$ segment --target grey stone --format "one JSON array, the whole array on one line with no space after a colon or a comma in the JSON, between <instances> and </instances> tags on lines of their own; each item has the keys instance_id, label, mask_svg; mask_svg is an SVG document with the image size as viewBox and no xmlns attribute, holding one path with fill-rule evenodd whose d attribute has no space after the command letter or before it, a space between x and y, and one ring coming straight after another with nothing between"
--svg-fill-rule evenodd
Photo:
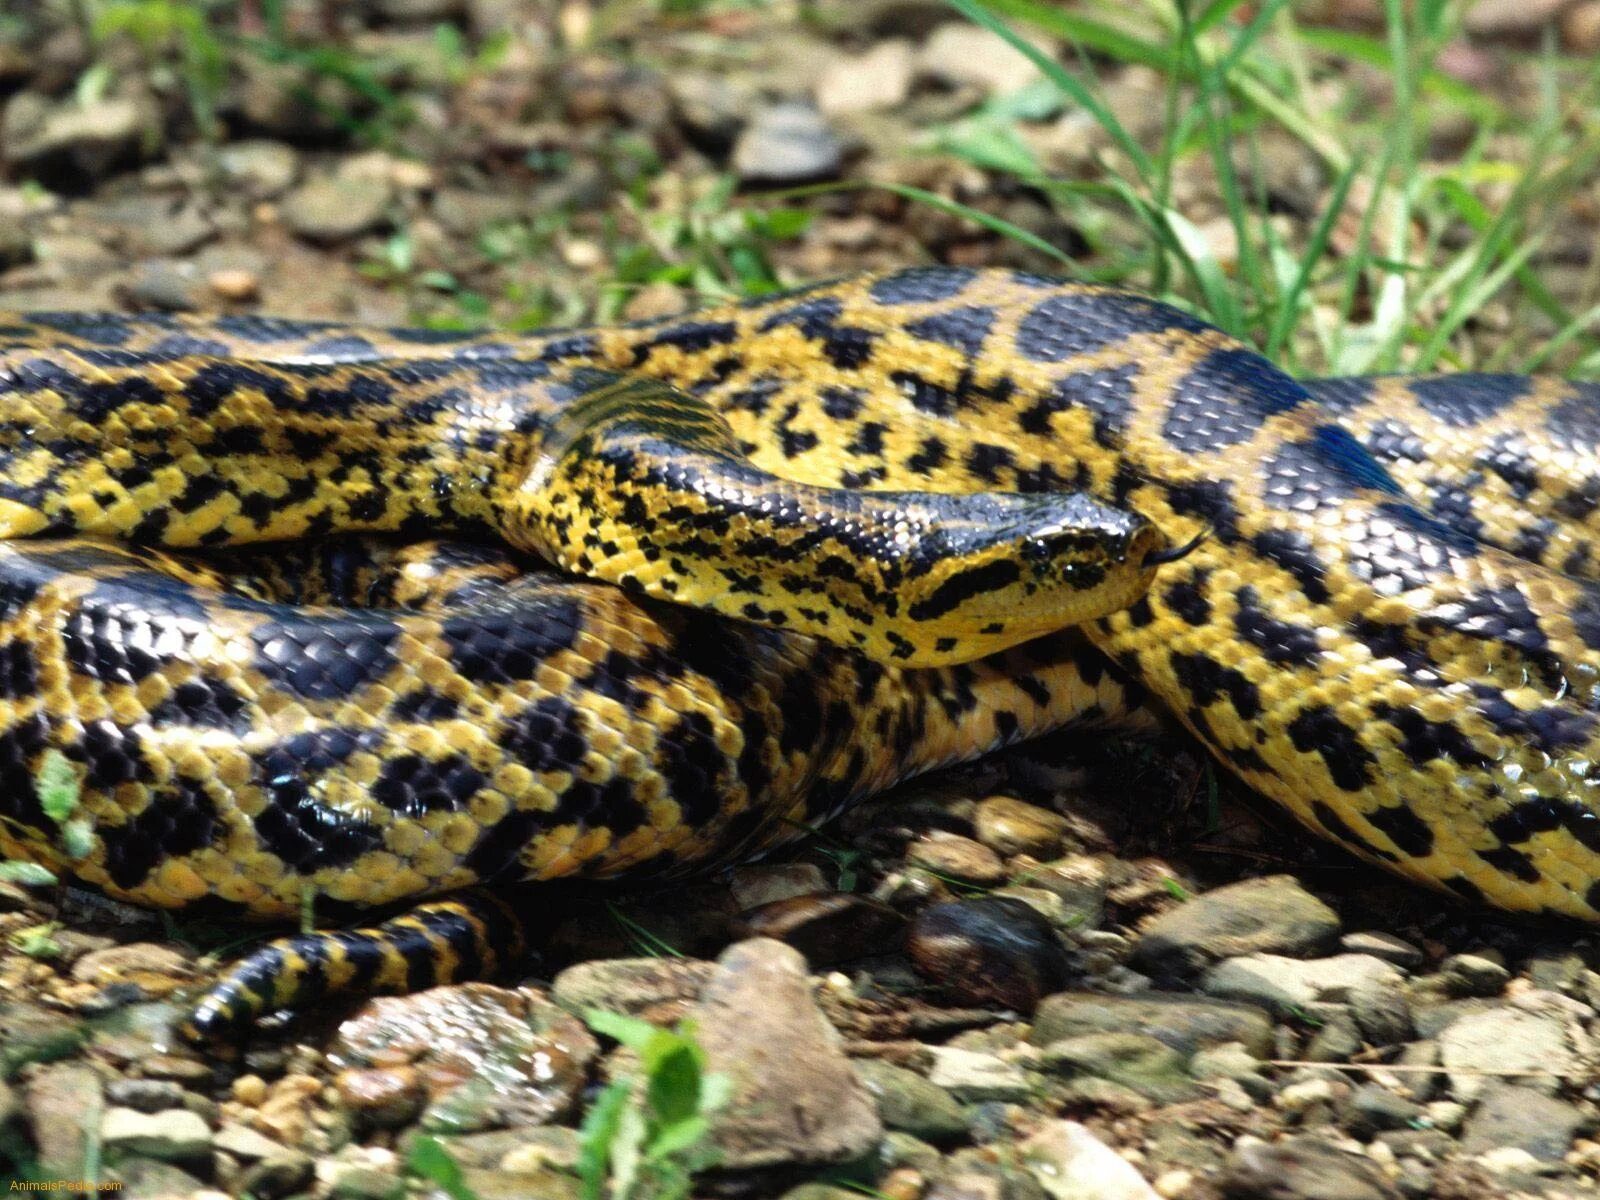
<instances>
[{"instance_id":1,"label":"grey stone","mask_svg":"<svg viewBox=\"0 0 1600 1200\"><path fill-rule=\"evenodd\" d=\"M295 189L284 201L283 217L289 228L303 239L319 244L335 244L384 227L387 223L392 194L390 186L382 180L369 176L325 176L308 180Z\"/></svg>"},{"instance_id":2,"label":"grey stone","mask_svg":"<svg viewBox=\"0 0 1600 1200\"><path fill-rule=\"evenodd\" d=\"M1328 906L1304 890L1292 876L1280 875L1245 881L1209 891L1163 912L1143 926L1134 945L1132 963L1136 968L1157 976L1193 975L1218 960L1259 953L1283 954L1300 958L1330 947L1339 932L1339 918Z\"/></svg>"},{"instance_id":3,"label":"grey stone","mask_svg":"<svg viewBox=\"0 0 1600 1200\"><path fill-rule=\"evenodd\" d=\"M155 259L142 262L135 267L128 281L128 292L137 305L144 308L178 312L194 310L200 302L205 286L205 282L195 264L184 260Z\"/></svg>"},{"instance_id":4,"label":"grey stone","mask_svg":"<svg viewBox=\"0 0 1600 1200\"><path fill-rule=\"evenodd\" d=\"M1084 992L1055 994L1040 1002L1028 1040L1039 1046L1087 1032L1117 1031L1147 1034L1187 1056L1207 1047L1239 1042L1258 1057L1267 1057L1272 1051L1272 1021L1260 1007L1179 994L1156 994L1140 996L1118 996Z\"/></svg>"},{"instance_id":5,"label":"grey stone","mask_svg":"<svg viewBox=\"0 0 1600 1200\"><path fill-rule=\"evenodd\" d=\"M1518 1147L1540 1161L1559 1162L1564 1158L1575 1136L1585 1123L1583 1115L1571 1104L1529 1087L1493 1082L1485 1088L1479 1102L1467 1119L1461 1141L1462 1150L1472 1155L1503 1147Z\"/></svg>"},{"instance_id":6,"label":"grey stone","mask_svg":"<svg viewBox=\"0 0 1600 1200\"><path fill-rule=\"evenodd\" d=\"M1199 1089L1184 1071L1185 1057L1154 1037L1136 1033L1103 1032L1084 1034L1050 1043L1043 1051L1043 1067L1051 1073L1067 1077L1088 1076L1110 1080L1163 1103L1173 1103L1194 1097Z\"/></svg>"},{"instance_id":7,"label":"grey stone","mask_svg":"<svg viewBox=\"0 0 1600 1200\"><path fill-rule=\"evenodd\" d=\"M17 169L65 179L78 187L138 161L159 144L160 125L152 113L131 99L109 98L82 105L71 99L53 102L29 92L14 97L6 107L0 127L0 159Z\"/></svg>"},{"instance_id":8,"label":"grey stone","mask_svg":"<svg viewBox=\"0 0 1600 1200\"><path fill-rule=\"evenodd\" d=\"M760 109L738 136L733 147L731 166L744 182L792 184L829 178L837 175L844 164L844 143L818 111L808 105L787 102Z\"/></svg>"},{"instance_id":9,"label":"grey stone","mask_svg":"<svg viewBox=\"0 0 1600 1200\"><path fill-rule=\"evenodd\" d=\"M1313 1136L1296 1136L1271 1144L1250 1140L1237 1145L1223 1167L1219 1180L1226 1195L1241 1200L1400 1200L1400 1193L1376 1163L1360 1155L1343 1150Z\"/></svg>"},{"instance_id":10,"label":"grey stone","mask_svg":"<svg viewBox=\"0 0 1600 1200\"><path fill-rule=\"evenodd\" d=\"M722 1153L722 1167L744 1169L791 1164L827 1164L854 1159L877 1144L884 1131L873 1101L852 1070L838 1033L819 1010L808 982L804 959L792 948L767 938L737 943L724 952L696 1010L696 1023L710 1070L727 1076L733 1088L732 1100L713 1118L713 1142Z\"/></svg>"},{"instance_id":11,"label":"grey stone","mask_svg":"<svg viewBox=\"0 0 1600 1200\"><path fill-rule=\"evenodd\" d=\"M879 1116L887 1128L911 1134L926 1141L938 1142L961 1136L966 1132L966 1123L960 1107L949 1093L918 1073L881 1060L863 1059L853 1061L856 1074L876 1102Z\"/></svg>"},{"instance_id":12,"label":"grey stone","mask_svg":"<svg viewBox=\"0 0 1600 1200\"><path fill-rule=\"evenodd\" d=\"M947 85L976 87L985 92L1005 94L1017 91L1040 78L1039 69L1028 57L996 33L977 26L958 22L941 25L925 42L917 61L918 71Z\"/></svg>"},{"instance_id":13,"label":"grey stone","mask_svg":"<svg viewBox=\"0 0 1600 1200\"><path fill-rule=\"evenodd\" d=\"M108 1082L105 1087L105 1098L111 1104L135 1109L147 1113L172 1108L183 1107L189 1094L179 1085L173 1081L136 1078L120 1078Z\"/></svg>"},{"instance_id":14,"label":"grey stone","mask_svg":"<svg viewBox=\"0 0 1600 1200\"><path fill-rule=\"evenodd\" d=\"M293 148L280 142L258 139L230 143L219 150L218 159L222 171L227 180L253 199L270 199L286 193L293 185L299 173L299 156Z\"/></svg>"},{"instance_id":15,"label":"grey stone","mask_svg":"<svg viewBox=\"0 0 1600 1200\"><path fill-rule=\"evenodd\" d=\"M1340 947L1344 952L1369 955L1383 959L1408 970L1420 965L1424 959L1423 952L1412 944L1392 934L1379 931L1362 931L1347 934L1340 938Z\"/></svg>"},{"instance_id":16,"label":"grey stone","mask_svg":"<svg viewBox=\"0 0 1600 1200\"><path fill-rule=\"evenodd\" d=\"M699 996L715 972L716 964L705 960L657 957L630 959L599 959L575 964L560 972L552 983L551 994L556 1003L578 1016L592 1008L618 1012L666 1024L678 1019Z\"/></svg>"},{"instance_id":17,"label":"grey stone","mask_svg":"<svg viewBox=\"0 0 1600 1200\"><path fill-rule=\"evenodd\" d=\"M876 44L861 55L841 56L824 66L816 82L814 94L819 109L826 115L833 116L893 108L904 102L910 94L914 68L914 52L910 43L902 39L889 39Z\"/></svg>"},{"instance_id":18,"label":"grey stone","mask_svg":"<svg viewBox=\"0 0 1600 1200\"><path fill-rule=\"evenodd\" d=\"M1398 969L1384 960L1366 955L1344 954L1321 959L1301 960L1270 954L1253 954L1225 960L1208 969L1201 980L1201 990L1209 995L1261 1004L1281 1013L1291 1013L1321 1002L1347 1003L1354 992L1363 987L1399 988L1403 979Z\"/></svg>"},{"instance_id":19,"label":"grey stone","mask_svg":"<svg viewBox=\"0 0 1600 1200\"><path fill-rule=\"evenodd\" d=\"M1448 957L1440 966L1440 975L1447 991L1456 996L1495 997L1502 992L1511 975L1504 965L1488 957L1472 954L1458 954Z\"/></svg>"},{"instance_id":20,"label":"grey stone","mask_svg":"<svg viewBox=\"0 0 1600 1200\"><path fill-rule=\"evenodd\" d=\"M1579 1064L1562 1021L1555 1016L1506 1007L1470 1014L1450 1023L1438 1036L1441 1065L1451 1074L1451 1090L1460 1099L1473 1099L1484 1092L1489 1081L1479 1072L1528 1072L1516 1080L1520 1085L1545 1093L1555 1092Z\"/></svg>"},{"instance_id":21,"label":"grey stone","mask_svg":"<svg viewBox=\"0 0 1600 1200\"><path fill-rule=\"evenodd\" d=\"M928 1047L933 1060L929 1075L930 1081L945 1089L960 1101L974 1103L989 1101L1018 1101L1026 1099L1036 1090L1033 1083L1022 1069L994 1055L947 1045Z\"/></svg>"},{"instance_id":22,"label":"grey stone","mask_svg":"<svg viewBox=\"0 0 1600 1200\"><path fill-rule=\"evenodd\" d=\"M1413 1101L1377 1084L1367 1083L1355 1087L1342 1105L1345 1126L1355 1135L1365 1140L1377 1132L1411 1127L1423 1117L1422 1106Z\"/></svg>"},{"instance_id":23,"label":"grey stone","mask_svg":"<svg viewBox=\"0 0 1600 1200\"><path fill-rule=\"evenodd\" d=\"M1055 1119L1045 1124L1017 1146L1017 1152L1045 1193L1054 1200L1159 1200L1158 1195L1133 1166L1080 1123Z\"/></svg>"},{"instance_id":24,"label":"grey stone","mask_svg":"<svg viewBox=\"0 0 1600 1200\"><path fill-rule=\"evenodd\" d=\"M85 1157L93 1123L101 1118L101 1079L95 1071L75 1063L59 1063L37 1069L23 1086L23 1105L36 1147L39 1168L47 1176L71 1179L77 1178Z\"/></svg>"},{"instance_id":25,"label":"grey stone","mask_svg":"<svg viewBox=\"0 0 1600 1200\"><path fill-rule=\"evenodd\" d=\"M1327 1018L1315 1032L1304 1053L1305 1060L1315 1062L1347 1062L1361 1049L1362 1039L1353 1017L1347 1012L1337 1012Z\"/></svg>"},{"instance_id":26,"label":"grey stone","mask_svg":"<svg viewBox=\"0 0 1600 1200\"><path fill-rule=\"evenodd\" d=\"M213 1133L200 1116L186 1109L169 1109L146 1114L134 1109L113 1107L106 1111L101 1126L101 1140L108 1151L141 1154L164 1161L187 1162L205 1158L212 1151Z\"/></svg>"}]
</instances>

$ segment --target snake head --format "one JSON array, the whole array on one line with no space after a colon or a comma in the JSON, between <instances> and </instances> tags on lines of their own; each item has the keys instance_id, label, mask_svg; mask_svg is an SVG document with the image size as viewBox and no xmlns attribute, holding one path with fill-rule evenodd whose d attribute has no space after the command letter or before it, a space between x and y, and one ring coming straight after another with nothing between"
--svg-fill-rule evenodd
<instances>
[{"instance_id":1,"label":"snake head","mask_svg":"<svg viewBox=\"0 0 1600 1200\"><path fill-rule=\"evenodd\" d=\"M1147 590L1157 566L1179 554L1158 529L1138 514L1111 506L1082 493L1000 494L950 497L944 517L933 524L919 557L925 567L908 572L901 586L904 649L895 657L904 665L931 666L968 661L1066 627L1078 625L1128 606Z\"/></svg>"}]
</instances>

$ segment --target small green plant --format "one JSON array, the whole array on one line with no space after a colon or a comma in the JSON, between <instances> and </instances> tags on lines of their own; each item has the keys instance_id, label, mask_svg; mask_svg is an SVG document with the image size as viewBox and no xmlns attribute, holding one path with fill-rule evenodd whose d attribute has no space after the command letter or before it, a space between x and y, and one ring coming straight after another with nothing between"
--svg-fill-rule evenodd
<instances>
[{"instance_id":1,"label":"small green plant","mask_svg":"<svg viewBox=\"0 0 1600 1200\"><path fill-rule=\"evenodd\" d=\"M425 1135L415 1138L406 1160L406 1173L432 1184L452 1200L478 1200L477 1194L467 1183L460 1167L437 1138Z\"/></svg>"},{"instance_id":2,"label":"small green plant","mask_svg":"<svg viewBox=\"0 0 1600 1200\"><path fill-rule=\"evenodd\" d=\"M101 6L90 22L95 42L126 35L139 46L152 70L174 69L199 130L206 138L218 135L217 107L228 76L228 52L222 40L212 31L205 6L176 0L114 0ZM100 78L94 68L84 74L85 81Z\"/></svg>"},{"instance_id":3,"label":"small green plant","mask_svg":"<svg viewBox=\"0 0 1600 1200\"><path fill-rule=\"evenodd\" d=\"M689 1194L693 1173L715 1164L715 1151L709 1141L711 1115L727 1101L731 1089L724 1077L706 1074L706 1058L688 1022L668 1031L627 1015L590 1010L584 1020L598 1033L613 1038L639 1057L643 1080L619 1079L606 1086L582 1122L578 1171L584 1200L684 1200Z\"/></svg>"}]
</instances>

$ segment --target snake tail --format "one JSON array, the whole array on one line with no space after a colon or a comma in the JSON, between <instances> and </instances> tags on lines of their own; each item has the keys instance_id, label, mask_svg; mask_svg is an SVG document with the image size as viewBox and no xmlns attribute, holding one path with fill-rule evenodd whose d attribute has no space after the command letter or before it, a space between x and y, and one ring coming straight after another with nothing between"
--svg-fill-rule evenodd
<instances>
[{"instance_id":1,"label":"snake tail","mask_svg":"<svg viewBox=\"0 0 1600 1200\"><path fill-rule=\"evenodd\" d=\"M373 927L306 933L274 940L244 957L207 991L178 1031L192 1042L224 1042L242 1037L261 1016L280 1009L302 1009L317 1001L339 995L405 994L459 981L493 978L522 956L527 943L522 917L508 904L484 889L469 889L444 900L421 904L393 919Z\"/></svg>"}]
</instances>

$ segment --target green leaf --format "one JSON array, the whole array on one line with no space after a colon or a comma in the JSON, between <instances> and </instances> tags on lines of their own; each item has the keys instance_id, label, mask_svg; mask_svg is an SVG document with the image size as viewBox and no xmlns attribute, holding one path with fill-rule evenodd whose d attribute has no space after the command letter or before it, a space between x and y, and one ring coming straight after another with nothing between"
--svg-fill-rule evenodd
<instances>
[{"instance_id":1,"label":"green leaf","mask_svg":"<svg viewBox=\"0 0 1600 1200\"><path fill-rule=\"evenodd\" d=\"M579 1155L576 1165L583 1200L605 1200L605 1187L611 1156L611 1150L621 1124L623 1111L630 1099L631 1086L627 1080L611 1082L593 1103L584 1118L579 1133Z\"/></svg>"},{"instance_id":2,"label":"green leaf","mask_svg":"<svg viewBox=\"0 0 1600 1200\"><path fill-rule=\"evenodd\" d=\"M1041 175L1041 168L1033 153L1012 124L980 118L961 122L948 127L937 136L936 143L941 150L958 156L984 169L1029 178Z\"/></svg>"},{"instance_id":3,"label":"green leaf","mask_svg":"<svg viewBox=\"0 0 1600 1200\"><path fill-rule=\"evenodd\" d=\"M587 1009L583 1015L585 1022L595 1031L616 1041L643 1056L651 1043L663 1036L668 1036L665 1031L647 1021L624 1014L597 1009Z\"/></svg>"},{"instance_id":4,"label":"green leaf","mask_svg":"<svg viewBox=\"0 0 1600 1200\"><path fill-rule=\"evenodd\" d=\"M673 1043L660 1049L648 1066L647 1100L657 1120L665 1126L693 1117L699 1109L701 1088L701 1059L696 1046L682 1037L670 1035Z\"/></svg>"},{"instance_id":5,"label":"green leaf","mask_svg":"<svg viewBox=\"0 0 1600 1200\"><path fill-rule=\"evenodd\" d=\"M407 1168L413 1174L420 1176L435 1185L453 1200L478 1200L476 1193L469 1187L459 1166L440 1142L431 1136L423 1135L416 1138L407 1157Z\"/></svg>"}]
</instances>

